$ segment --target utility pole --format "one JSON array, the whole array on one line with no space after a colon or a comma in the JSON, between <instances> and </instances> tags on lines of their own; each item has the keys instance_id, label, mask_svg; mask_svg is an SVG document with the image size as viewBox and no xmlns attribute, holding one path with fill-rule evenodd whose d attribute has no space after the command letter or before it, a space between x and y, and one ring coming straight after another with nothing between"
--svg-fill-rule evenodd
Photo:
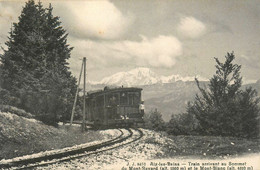
<instances>
[{"instance_id":1,"label":"utility pole","mask_svg":"<svg viewBox=\"0 0 260 170\"><path fill-rule=\"evenodd\" d=\"M85 97L86 83L86 57L84 57L83 60L83 70L84 74L83 78L84 76L83 93L83 118L82 127L82 131L85 131L86 127L86 119L85 121L86 117L86 110L85 101L86 95Z\"/></svg>"},{"instance_id":2,"label":"utility pole","mask_svg":"<svg viewBox=\"0 0 260 170\"><path fill-rule=\"evenodd\" d=\"M82 71L82 70L84 66L84 62L82 62L81 70L80 73L79 77L78 84L75 96L73 107L70 121L70 126L72 126L73 119L74 117L75 109L77 100L79 88L81 79Z\"/></svg>"}]
</instances>

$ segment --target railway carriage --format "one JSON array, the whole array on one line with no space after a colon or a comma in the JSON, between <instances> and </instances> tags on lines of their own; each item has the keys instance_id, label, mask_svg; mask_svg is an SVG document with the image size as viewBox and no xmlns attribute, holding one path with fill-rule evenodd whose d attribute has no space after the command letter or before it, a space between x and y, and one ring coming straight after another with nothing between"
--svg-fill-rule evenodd
<instances>
[{"instance_id":1,"label":"railway carriage","mask_svg":"<svg viewBox=\"0 0 260 170\"><path fill-rule=\"evenodd\" d=\"M103 90L93 91L87 93L86 103L87 107L87 123L92 125L96 127L104 127L125 126L130 126L134 124L143 123L143 118L144 112L139 109L140 104L142 103L141 98L141 93L142 89L140 88L131 87L127 88L123 87L117 88L113 88L105 87Z\"/></svg>"}]
</instances>

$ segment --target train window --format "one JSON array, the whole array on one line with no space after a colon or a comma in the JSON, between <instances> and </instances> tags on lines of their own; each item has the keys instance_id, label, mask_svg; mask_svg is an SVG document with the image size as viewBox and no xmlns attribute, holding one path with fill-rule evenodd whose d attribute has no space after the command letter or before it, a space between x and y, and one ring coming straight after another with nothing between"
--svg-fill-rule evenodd
<instances>
[{"instance_id":1,"label":"train window","mask_svg":"<svg viewBox=\"0 0 260 170\"><path fill-rule=\"evenodd\" d=\"M138 105L140 102L140 96L139 92L129 92L129 96L128 94L129 98L129 105Z\"/></svg>"},{"instance_id":2,"label":"train window","mask_svg":"<svg viewBox=\"0 0 260 170\"><path fill-rule=\"evenodd\" d=\"M120 104L119 103L119 98L118 94L114 93L116 94L109 94L107 97L108 101L108 105L113 106Z\"/></svg>"},{"instance_id":3,"label":"train window","mask_svg":"<svg viewBox=\"0 0 260 170\"><path fill-rule=\"evenodd\" d=\"M96 103L96 101L92 99L91 103L92 101L92 107L95 107Z\"/></svg>"},{"instance_id":4,"label":"train window","mask_svg":"<svg viewBox=\"0 0 260 170\"><path fill-rule=\"evenodd\" d=\"M121 92L120 95L120 105L127 105L128 101L127 100L127 92Z\"/></svg>"},{"instance_id":5,"label":"train window","mask_svg":"<svg viewBox=\"0 0 260 170\"><path fill-rule=\"evenodd\" d=\"M139 105L140 101L140 93L139 92L135 92L134 95L134 105Z\"/></svg>"},{"instance_id":6,"label":"train window","mask_svg":"<svg viewBox=\"0 0 260 170\"><path fill-rule=\"evenodd\" d=\"M98 96L97 99L97 107L103 107L104 105L104 96Z\"/></svg>"}]
</instances>

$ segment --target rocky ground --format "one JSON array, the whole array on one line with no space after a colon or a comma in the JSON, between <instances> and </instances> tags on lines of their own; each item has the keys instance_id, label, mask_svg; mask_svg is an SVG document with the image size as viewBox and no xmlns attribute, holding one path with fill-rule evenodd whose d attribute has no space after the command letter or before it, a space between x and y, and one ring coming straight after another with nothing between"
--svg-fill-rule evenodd
<instances>
[{"instance_id":1,"label":"rocky ground","mask_svg":"<svg viewBox=\"0 0 260 170\"><path fill-rule=\"evenodd\" d=\"M163 133L156 132L144 129L143 128L144 136L140 140L135 142L116 149L92 155L78 159L72 160L68 162L58 163L44 167L40 167L36 169L61 169L59 170L68 169L115 169L142 169L147 170L156 169L169 169L180 168L189 166L190 162L195 162L200 163L201 166L203 162L216 162L220 163L222 162L227 164L231 161L238 162L246 162L248 167L254 166L254 169L258 168L256 163L260 156L259 152L253 153L252 151L244 153L244 155L239 154L235 154L231 155L226 153L218 154L209 153L205 148L199 148L198 145L208 145L209 142L210 141L202 138L193 151L192 153L190 149L185 150L184 146L186 145L186 148L193 147L192 142L188 142L182 137L183 141L180 141L180 139L169 138ZM236 141L234 140L229 144L233 147ZM196 143L196 138L192 141ZM238 164L233 167L237 168ZM224 148L221 144L222 149ZM215 144L214 140L213 142Z\"/></svg>"},{"instance_id":2,"label":"rocky ground","mask_svg":"<svg viewBox=\"0 0 260 170\"><path fill-rule=\"evenodd\" d=\"M142 129L144 136L140 140L118 148L86 157L69 161L70 162L59 163L47 166L48 167L40 167L36 169L94 169L118 169L114 166L116 166L127 163L128 161L135 160L143 160L154 159L161 156L163 153L161 146L151 142L152 140L161 143L160 144L174 142L170 139L166 138L162 138L160 134L149 130Z\"/></svg>"}]
</instances>

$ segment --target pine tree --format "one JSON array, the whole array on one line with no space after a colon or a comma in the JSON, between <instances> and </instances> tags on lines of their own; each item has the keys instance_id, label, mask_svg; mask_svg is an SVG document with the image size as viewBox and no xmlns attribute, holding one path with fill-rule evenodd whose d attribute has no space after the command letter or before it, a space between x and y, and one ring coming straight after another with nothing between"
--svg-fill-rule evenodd
<instances>
[{"instance_id":1,"label":"pine tree","mask_svg":"<svg viewBox=\"0 0 260 170\"><path fill-rule=\"evenodd\" d=\"M69 47L67 43L67 38L68 34L66 32L61 26L61 22L59 21L59 17L54 17L52 13L53 9L50 3L46 14L46 18L47 22L44 29L45 33L44 37L46 41L46 62L45 60L47 70L48 70L43 80L45 81L46 89L49 89L49 91L46 95L48 96L50 103L51 107L49 107L49 113L54 113L56 114L55 118L59 117L63 119L69 118L69 114L72 107L73 97L76 90L76 79L72 75L69 69L67 60L70 58L70 53L73 48ZM56 105L53 104L52 100L55 100ZM57 100L56 96L60 96Z\"/></svg>"},{"instance_id":2,"label":"pine tree","mask_svg":"<svg viewBox=\"0 0 260 170\"><path fill-rule=\"evenodd\" d=\"M37 6L33 1L29 1L22 10L22 14L19 18L19 23L13 23L14 29L10 33L9 39L6 43L8 49L3 51L5 55L1 56L3 75L3 87L9 90L13 93L17 92L18 89L22 87L22 80L26 76L31 77L27 74L32 74L31 72L35 70L38 66L39 62L37 61L41 55L40 49L38 45L39 45L40 35L36 36L39 30L39 25L41 25L42 15L42 11L37 10ZM27 50L29 46L32 50ZM15 80L19 81L21 82L16 82Z\"/></svg>"},{"instance_id":3,"label":"pine tree","mask_svg":"<svg viewBox=\"0 0 260 170\"><path fill-rule=\"evenodd\" d=\"M44 13L45 11L42 7L40 3L38 5L33 2L35 1L28 1L25 5L19 18L19 22L13 24L13 28L10 33L9 39L6 43L8 48L1 57L1 61L2 63L1 67L3 71L2 83L2 87L10 92L11 95L18 99L16 103L11 103L20 107L26 107L26 102L25 100L27 95L39 88L39 82L37 79L40 75L44 74L44 70L41 64L43 59L43 52L42 48L43 42L41 31L44 24Z\"/></svg>"},{"instance_id":4,"label":"pine tree","mask_svg":"<svg viewBox=\"0 0 260 170\"><path fill-rule=\"evenodd\" d=\"M217 64L216 67L216 74L211 78L207 89L201 88L199 82L196 78L197 85L201 93L201 97L197 94L193 103L188 107L187 112L195 115L199 122L200 126L200 130L202 134L217 135L231 136L246 137L256 137L259 133L259 109L258 105L259 101L256 91L251 88L249 88L244 91L240 90L242 83L242 78L240 74L241 65L233 64L235 57L234 53L227 53L226 60L223 64L216 57L215 59Z\"/></svg>"},{"instance_id":5,"label":"pine tree","mask_svg":"<svg viewBox=\"0 0 260 170\"><path fill-rule=\"evenodd\" d=\"M19 101L15 103L9 103L26 110L45 120L46 122L51 121L54 123L58 121L60 117L66 117L66 113L69 113L70 108L72 107L73 97L76 87L76 81L69 70L68 63L67 61L70 57L70 53L72 49L67 43L67 37L68 35L62 27L58 17L54 17L52 13L53 9L51 5L46 10L41 3L35 4L33 0L29 0L25 5L19 18L19 22L13 24L13 29L10 33L9 39L6 43L8 48L1 57L2 64L1 67L3 78L2 87L10 92L10 95L15 96Z\"/></svg>"}]
</instances>

